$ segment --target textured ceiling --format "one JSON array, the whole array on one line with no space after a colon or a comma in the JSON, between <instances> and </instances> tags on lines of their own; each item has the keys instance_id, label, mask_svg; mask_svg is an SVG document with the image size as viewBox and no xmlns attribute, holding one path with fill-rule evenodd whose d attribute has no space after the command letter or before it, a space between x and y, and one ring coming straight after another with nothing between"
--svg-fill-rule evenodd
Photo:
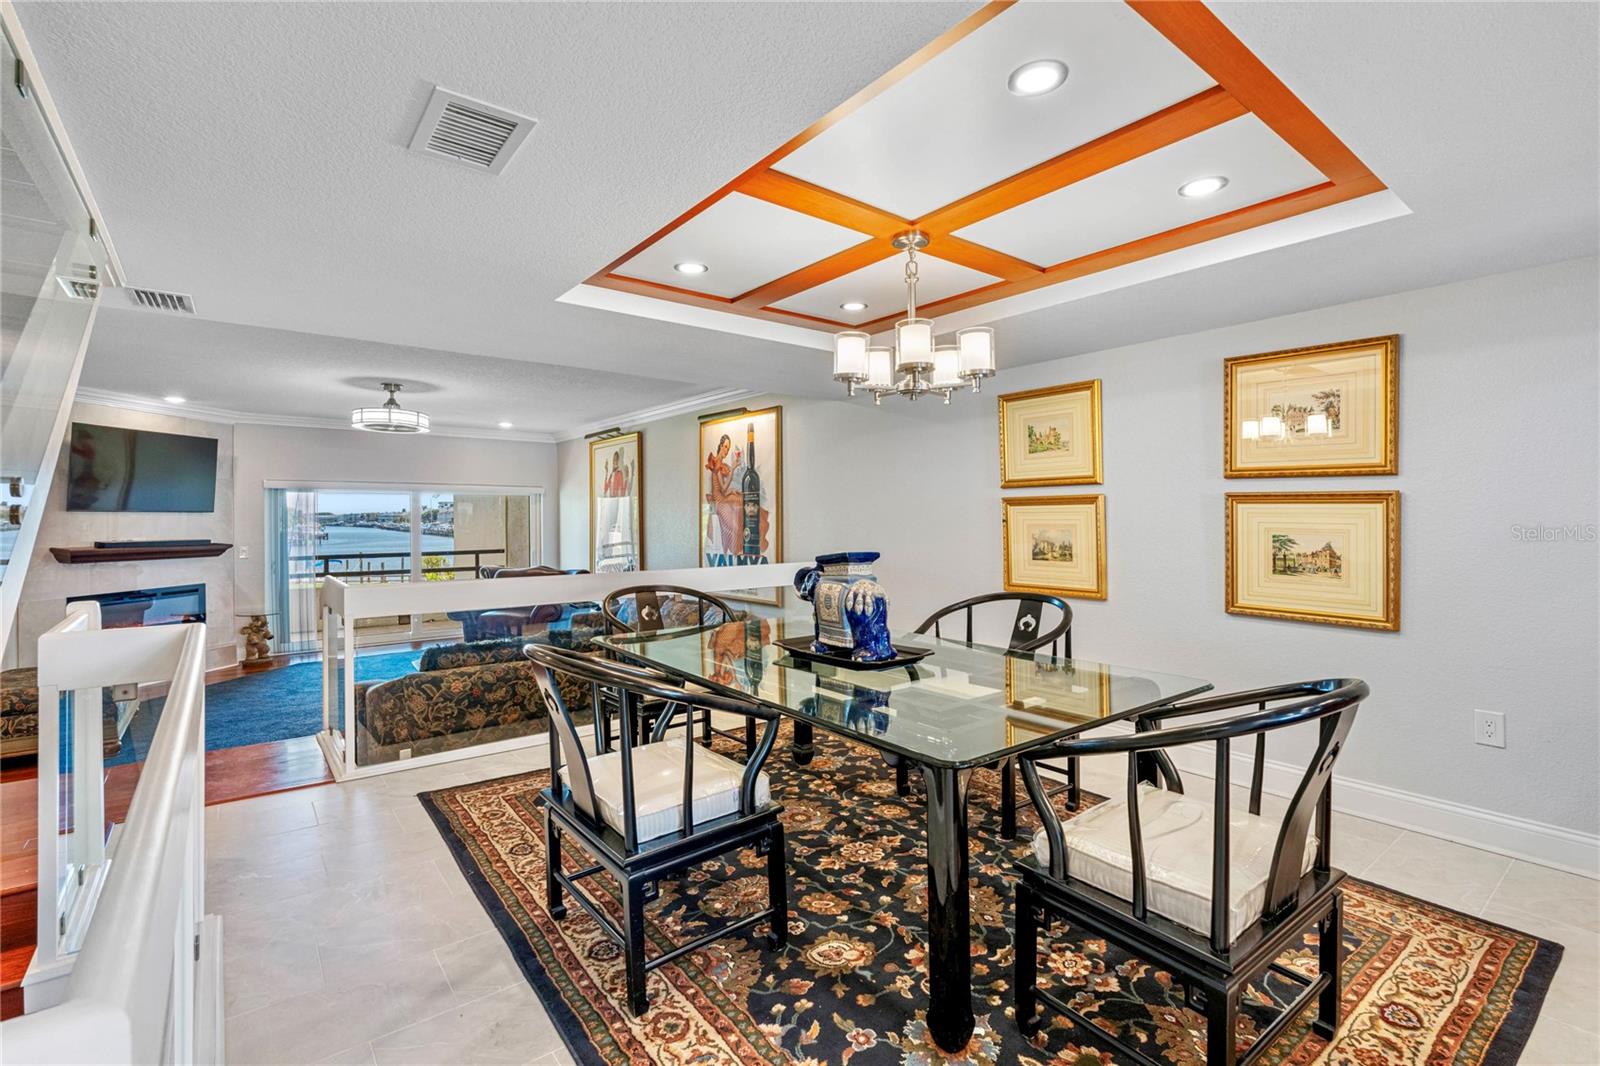
<instances>
[{"instance_id":1,"label":"textured ceiling","mask_svg":"<svg viewBox=\"0 0 1600 1066\"><path fill-rule=\"evenodd\" d=\"M562 436L622 411L650 409L707 393L706 387L576 367L540 364L209 321L175 314L103 307L91 338L82 378L84 388L151 403L172 392L186 397L188 412L222 411L265 416L272 419L347 422L352 407L381 405L385 398L380 381L402 382L401 405L428 412L436 430L484 436ZM509 435L497 427L501 420L514 424Z\"/></svg>"},{"instance_id":2,"label":"textured ceiling","mask_svg":"<svg viewBox=\"0 0 1600 1066\"><path fill-rule=\"evenodd\" d=\"M431 380L451 381L452 351L528 363L530 398L554 364L681 382L685 394L724 386L814 392L828 387L826 355L814 350L554 302L557 296L672 219L975 8L975 4L17 4L132 282L193 293L206 319L387 343L427 357ZM1596 252L1598 7L1587 4L1215 4L1219 16L1406 202L1412 215L1001 321L1001 367ZM504 174L494 178L404 150L433 83L538 117L540 125ZM173 332L166 365L242 404L256 402L238 385L230 352L193 332ZM666 400L635 401L629 381L608 379L573 390L615 414ZM295 394L352 376L342 345L324 345ZM498 397L495 371L470 377L480 405ZM106 345L135 328L128 315L105 316ZM112 389L111 367L96 357L85 382Z\"/></svg>"}]
</instances>

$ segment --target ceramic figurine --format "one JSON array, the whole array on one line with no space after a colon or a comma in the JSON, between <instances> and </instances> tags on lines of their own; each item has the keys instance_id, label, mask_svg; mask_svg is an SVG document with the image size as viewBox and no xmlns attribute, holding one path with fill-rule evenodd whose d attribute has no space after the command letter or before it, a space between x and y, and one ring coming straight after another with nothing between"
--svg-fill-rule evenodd
<instances>
[{"instance_id":1,"label":"ceramic figurine","mask_svg":"<svg viewBox=\"0 0 1600 1066\"><path fill-rule=\"evenodd\" d=\"M887 596L871 571L871 564L880 557L877 552L842 552L818 556L814 566L802 568L795 576L794 585L801 598L814 604L814 652L846 656L858 662L884 662L896 656L887 625Z\"/></svg>"},{"instance_id":2,"label":"ceramic figurine","mask_svg":"<svg viewBox=\"0 0 1600 1066\"><path fill-rule=\"evenodd\" d=\"M264 662L270 658L270 648L269 641L274 638L264 615L252 615L249 622L239 630L246 640L246 653L245 662L250 663Z\"/></svg>"}]
</instances>

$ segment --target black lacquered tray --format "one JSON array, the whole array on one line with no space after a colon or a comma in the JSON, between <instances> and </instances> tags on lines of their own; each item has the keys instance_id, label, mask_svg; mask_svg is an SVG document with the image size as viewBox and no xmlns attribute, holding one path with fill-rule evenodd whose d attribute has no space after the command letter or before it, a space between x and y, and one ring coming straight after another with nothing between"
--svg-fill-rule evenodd
<instances>
[{"instance_id":1,"label":"black lacquered tray","mask_svg":"<svg viewBox=\"0 0 1600 1066\"><path fill-rule=\"evenodd\" d=\"M774 643L796 659L834 666L842 669L861 670L882 670L913 665L932 654L934 649L903 645L894 645L896 656L890 659L874 662L857 661L848 656L813 651L811 637L778 638Z\"/></svg>"}]
</instances>

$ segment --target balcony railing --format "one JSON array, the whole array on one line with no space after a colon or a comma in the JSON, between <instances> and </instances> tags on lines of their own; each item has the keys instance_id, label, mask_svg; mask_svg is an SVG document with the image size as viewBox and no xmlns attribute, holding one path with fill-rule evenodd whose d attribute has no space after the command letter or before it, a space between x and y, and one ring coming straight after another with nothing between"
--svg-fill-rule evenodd
<instances>
[{"instance_id":1,"label":"balcony railing","mask_svg":"<svg viewBox=\"0 0 1600 1066\"><path fill-rule=\"evenodd\" d=\"M359 582L399 580L410 580L411 551L379 552L357 551L289 555L291 581L313 580L333 576L343 580ZM423 550L424 564L420 569L425 581L432 575L451 575L446 580L461 572L476 576L486 557L506 557L507 548L488 548ZM446 557L452 560L451 565L431 566L426 564L427 557ZM460 559L471 555L471 564L461 564ZM295 564L311 564L297 569Z\"/></svg>"}]
</instances>

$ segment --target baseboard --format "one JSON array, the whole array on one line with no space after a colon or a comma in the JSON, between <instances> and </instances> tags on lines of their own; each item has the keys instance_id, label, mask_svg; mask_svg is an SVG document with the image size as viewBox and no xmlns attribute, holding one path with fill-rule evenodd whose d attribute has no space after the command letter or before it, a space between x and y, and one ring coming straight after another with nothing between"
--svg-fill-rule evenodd
<instances>
[{"instance_id":1,"label":"baseboard","mask_svg":"<svg viewBox=\"0 0 1600 1066\"><path fill-rule=\"evenodd\" d=\"M1474 807L1335 774L1333 807L1339 812L1593 878L1600 878L1600 836ZM1287 798L1297 789L1304 767L1269 759L1264 764L1263 791ZM1210 748L1188 747L1169 751L1182 773L1212 780L1214 763ZM1234 753L1233 784L1249 784L1253 760L1249 754Z\"/></svg>"}]
</instances>

